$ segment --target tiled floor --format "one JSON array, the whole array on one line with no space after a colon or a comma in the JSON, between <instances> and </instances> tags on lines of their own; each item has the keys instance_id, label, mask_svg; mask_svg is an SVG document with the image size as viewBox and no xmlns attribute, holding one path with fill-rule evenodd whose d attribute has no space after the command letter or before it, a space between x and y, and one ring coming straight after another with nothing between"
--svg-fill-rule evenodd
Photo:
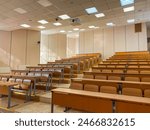
<instances>
[{"instance_id":1,"label":"tiled floor","mask_svg":"<svg viewBox=\"0 0 150 130\"><path fill-rule=\"evenodd\" d=\"M39 102L29 102L27 103L23 104L25 105L20 105L13 108L12 110L14 110L18 112L25 113L50 113L51 111L51 104ZM64 107L56 106L54 108L54 112L57 113L63 113L65 109ZM72 113L78 112L80 111L73 110L69 109L71 110L67 111L67 113L74 112Z\"/></svg>"}]
</instances>

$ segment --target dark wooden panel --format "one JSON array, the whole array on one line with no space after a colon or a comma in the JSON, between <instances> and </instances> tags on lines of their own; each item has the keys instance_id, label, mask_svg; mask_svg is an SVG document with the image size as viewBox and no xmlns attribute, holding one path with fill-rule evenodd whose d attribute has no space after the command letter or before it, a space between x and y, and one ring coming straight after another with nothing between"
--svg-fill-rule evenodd
<instances>
[{"instance_id":1,"label":"dark wooden panel","mask_svg":"<svg viewBox=\"0 0 150 130\"><path fill-rule=\"evenodd\" d=\"M135 32L142 32L142 24L141 23L137 23L136 25L135 23Z\"/></svg>"}]
</instances>

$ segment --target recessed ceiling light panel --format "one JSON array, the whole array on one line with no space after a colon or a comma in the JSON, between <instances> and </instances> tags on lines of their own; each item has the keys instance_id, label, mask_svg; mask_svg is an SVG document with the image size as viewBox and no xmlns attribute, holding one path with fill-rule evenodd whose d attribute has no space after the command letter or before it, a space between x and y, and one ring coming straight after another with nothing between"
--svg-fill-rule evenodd
<instances>
[{"instance_id":1,"label":"recessed ceiling light panel","mask_svg":"<svg viewBox=\"0 0 150 130\"><path fill-rule=\"evenodd\" d=\"M46 28L43 26L38 26L38 28L42 29Z\"/></svg>"},{"instance_id":2,"label":"recessed ceiling light panel","mask_svg":"<svg viewBox=\"0 0 150 130\"><path fill-rule=\"evenodd\" d=\"M26 28L32 27L30 25L24 24L19 25Z\"/></svg>"},{"instance_id":3,"label":"recessed ceiling light panel","mask_svg":"<svg viewBox=\"0 0 150 130\"><path fill-rule=\"evenodd\" d=\"M17 8L13 10L17 12L19 12L17 13L23 14L27 13L27 11L21 8Z\"/></svg>"},{"instance_id":4,"label":"recessed ceiling light panel","mask_svg":"<svg viewBox=\"0 0 150 130\"><path fill-rule=\"evenodd\" d=\"M92 8L88 8L84 10L89 14L93 14L98 12L96 8L97 7L90 7Z\"/></svg>"},{"instance_id":5,"label":"recessed ceiling light panel","mask_svg":"<svg viewBox=\"0 0 150 130\"><path fill-rule=\"evenodd\" d=\"M54 22L56 23L53 23L53 25L58 26L62 25L62 24L58 22Z\"/></svg>"},{"instance_id":6,"label":"recessed ceiling light panel","mask_svg":"<svg viewBox=\"0 0 150 130\"><path fill-rule=\"evenodd\" d=\"M103 13L98 13L100 14L96 14L94 15L98 18L103 17L106 15Z\"/></svg>"},{"instance_id":7,"label":"recessed ceiling light panel","mask_svg":"<svg viewBox=\"0 0 150 130\"><path fill-rule=\"evenodd\" d=\"M38 22L42 24L47 24L49 22L45 20L39 20Z\"/></svg>"},{"instance_id":8,"label":"recessed ceiling light panel","mask_svg":"<svg viewBox=\"0 0 150 130\"><path fill-rule=\"evenodd\" d=\"M129 5L134 3L134 0L120 0L121 6L124 6Z\"/></svg>"},{"instance_id":9,"label":"recessed ceiling light panel","mask_svg":"<svg viewBox=\"0 0 150 130\"><path fill-rule=\"evenodd\" d=\"M60 30L61 33L64 33L66 31L64 30Z\"/></svg>"},{"instance_id":10,"label":"recessed ceiling light panel","mask_svg":"<svg viewBox=\"0 0 150 130\"><path fill-rule=\"evenodd\" d=\"M91 28L89 29L96 28L94 27L96 26L92 25L87 27Z\"/></svg>"},{"instance_id":11,"label":"recessed ceiling light panel","mask_svg":"<svg viewBox=\"0 0 150 130\"><path fill-rule=\"evenodd\" d=\"M126 12L134 11L134 6L129 7L123 8L123 11Z\"/></svg>"},{"instance_id":12,"label":"recessed ceiling light panel","mask_svg":"<svg viewBox=\"0 0 150 130\"><path fill-rule=\"evenodd\" d=\"M72 30L77 31L79 30L79 28L75 28Z\"/></svg>"},{"instance_id":13,"label":"recessed ceiling light panel","mask_svg":"<svg viewBox=\"0 0 150 130\"><path fill-rule=\"evenodd\" d=\"M66 14L63 15L57 16L63 20L70 19L70 18L71 17Z\"/></svg>"},{"instance_id":14,"label":"recessed ceiling light panel","mask_svg":"<svg viewBox=\"0 0 150 130\"><path fill-rule=\"evenodd\" d=\"M49 2L51 1L46 0L38 0L37 2L41 5L45 7L51 6L53 4Z\"/></svg>"},{"instance_id":15,"label":"recessed ceiling light panel","mask_svg":"<svg viewBox=\"0 0 150 130\"><path fill-rule=\"evenodd\" d=\"M106 23L107 26L115 26L115 24L111 22L110 23Z\"/></svg>"},{"instance_id":16,"label":"recessed ceiling light panel","mask_svg":"<svg viewBox=\"0 0 150 130\"><path fill-rule=\"evenodd\" d=\"M129 19L128 18L127 23L134 23L135 21L135 19Z\"/></svg>"}]
</instances>

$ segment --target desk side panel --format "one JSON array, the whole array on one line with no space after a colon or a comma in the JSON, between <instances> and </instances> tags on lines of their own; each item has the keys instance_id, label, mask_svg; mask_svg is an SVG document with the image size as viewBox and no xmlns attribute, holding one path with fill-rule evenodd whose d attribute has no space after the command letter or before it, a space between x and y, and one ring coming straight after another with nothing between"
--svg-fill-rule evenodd
<instances>
[{"instance_id":1,"label":"desk side panel","mask_svg":"<svg viewBox=\"0 0 150 130\"><path fill-rule=\"evenodd\" d=\"M116 101L116 112L121 113L150 113L150 105L146 104L138 103L130 102L126 102Z\"/></svg>"},{"instance_id":2,"label":"desk side panel","mask_svg":"<svg viewBox=\"0 0 150 130\"><path fill-rule=\"evenodd\" d=\"M69 94L53 92L53 96L52 100L53 104L59 105L61 106L68 107L83 111L90 112L94 112L107 113L111 113L112 111L112 101L107 99L105 99L89 96L85 96L73 94Z\"/></svg>"}]
</instances>

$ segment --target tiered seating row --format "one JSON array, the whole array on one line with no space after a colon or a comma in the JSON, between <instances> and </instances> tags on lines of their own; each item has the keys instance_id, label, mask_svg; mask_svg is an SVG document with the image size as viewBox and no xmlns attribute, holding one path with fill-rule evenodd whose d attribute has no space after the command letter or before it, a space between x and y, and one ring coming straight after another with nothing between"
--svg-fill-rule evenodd
<instances>
[{"instance_id":1,"label":"tiered seating row","mask_svg":"<svg viewBox=\"0 0 150 130\"><path fill-rule=\"evenodd\" d=\"M92 112L106 113L117 112L125 112L129 113L130 112L134 113L137 112L139 113L150 112L150 102L149 98L138 97L132 96L120 95L116 94L112 94L96 92L85 91L81 90L77 90L61 88L57 88L57 89L52 90L51 110L51 112L54 112L54 103L55 105L59 105L69 108L67 107L72 108L83 111Z\"/></svg>"},{"instance_id":2,"label":"tiered seating row","mask_svg":"<svg viewBox=\"0 0 150 130\"><path fill-rule=\"evenodd\" d=\"M138 94L140 95L136 95L137 96L150 97L150 83L148 82L139 82L127 81L111 80L106 80L90 79L79 79L75 78L74 80L73 78L70 86L70 88L74 89L83 90L99 92L112 93L119 94L123 94L127 95L125 94L126 92L124 91L128 90L130 91L131 89L131 94L129 91L129 95L134 96L136 96L134 92L138 91L139 92ZM148 94L149 91L149 96Z\"/></svg>"},{"instance_id":3,"label":"tiered seating row","mask_svg":"<svg viewBox=\"0 0 150 130\"><path fill-rule=\"evenodd\" d=\"M31 98L31 93L33 84L31 80L30 79L14 78L15 77L11 78L2 77L1 79L0 77L0 95L7 95L8 97L8 108L12 107L11 106L11 102L12 92L22 92L26 94L26 101L29 101Z\"/></svg>"},{"instance_id":4,"label":"tiered seating row","mask_svg":"<svg viewBox=\"0 0 150 130\"><path fill-rule=\"evenodd\" d=\"M93 72L85 71L84 74L83 78L96 79L112 80L116 80L129 81L145 82L150 82L150 72L149 74L145 73L146 74L142 73L144 74L134 73L109 73L97 72Z\"/></svg>"},{"instance_id":5,"label":"tiered seating row","mask_svg":"<svg viewBox=\"0 0 150 130\"><path fill-rule=\"evenodd\" d=\"M99 63L101 59L101 57L100 53L94 53L92 54L80 54L76 56L70 58L66 58L59 60L55 60L56 63L64 64L68 63L72 63L76 65L75 69L73 70L76 70L77 68L78 73L79 73L84 70L89 68L94 65ZM48 64L50 64L53 62L48 62Z\"/></svg>"}]
</instances>

